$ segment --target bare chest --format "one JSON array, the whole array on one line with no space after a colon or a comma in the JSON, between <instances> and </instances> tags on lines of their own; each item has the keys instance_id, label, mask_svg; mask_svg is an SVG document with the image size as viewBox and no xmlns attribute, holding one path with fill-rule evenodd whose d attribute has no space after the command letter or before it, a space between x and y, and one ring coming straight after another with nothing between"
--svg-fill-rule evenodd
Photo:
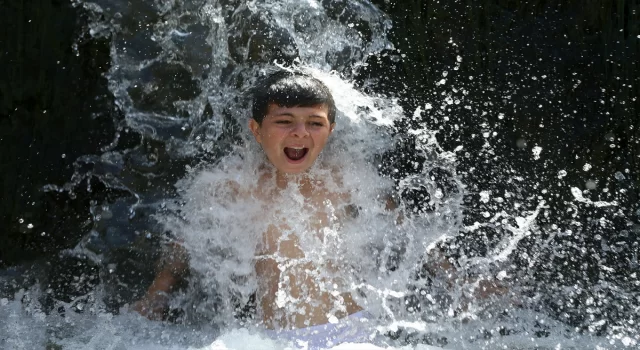
<instances>
[{"instance_id":1,"label":"bare chest","mask_svg":"<svg viewBox=\"0 0 640 350\"><path fill-rule=\"evenodd\" d=\"M302 203L293 203L279 207L265 208L265 217L270 218L268 225L263 235L259 250L261 255L276 255L282 258L302 258L306 256L305 251L316 250L324 244L328 232L336 232L340 228L343 218L343 204L338 196L330 194L322 196L317 195L309 198Z\"/></svg>"}]
</instances>

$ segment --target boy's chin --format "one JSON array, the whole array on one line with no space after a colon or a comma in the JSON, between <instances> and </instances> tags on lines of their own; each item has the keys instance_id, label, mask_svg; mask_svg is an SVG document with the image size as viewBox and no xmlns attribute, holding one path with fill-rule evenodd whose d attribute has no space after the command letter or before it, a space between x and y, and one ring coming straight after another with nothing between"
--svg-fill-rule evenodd
<instances>
[{"instance_id":1,"label":"boy's chin","mask_svg":"<svg viewBox=\"0 0 640 350\"><path fill-rule=\"evenodd\" d=\"M292 175L300 174L308 172L311 167L312 167L313 163L309 164L299 164L295 165L287 164L283 166L277 167L276 168L279 172Z\"/></svg>"},{"instance_id":2,"label":"boy's chin","mask_svg":"<svg viewBox=\"0 0 640 350\"><path fill-rule=\"evenodd\" d=\"M294 169L288 168L277 168L278 171L289 175L295 175L304 173L308 172L308 170L312 167L308 166L310 167L298 168Z\"/></svg>"}]
</instances>

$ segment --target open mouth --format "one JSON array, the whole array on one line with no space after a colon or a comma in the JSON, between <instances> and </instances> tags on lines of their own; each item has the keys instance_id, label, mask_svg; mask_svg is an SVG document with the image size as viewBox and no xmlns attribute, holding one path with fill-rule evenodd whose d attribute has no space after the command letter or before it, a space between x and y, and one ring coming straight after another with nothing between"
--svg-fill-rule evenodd
<instances>
[{"instance_id":1,"label":"open mouth","mask_svg":"<svg viewBox=\"0 0 640 350\"><path fill-rule=\"evenodd\" d=\"M299 161L303 159L306 155L307 154L309 149L308 148L298 147L285 147L284 150L285 155L292 161Z\"/></svg>"}]
</instances>

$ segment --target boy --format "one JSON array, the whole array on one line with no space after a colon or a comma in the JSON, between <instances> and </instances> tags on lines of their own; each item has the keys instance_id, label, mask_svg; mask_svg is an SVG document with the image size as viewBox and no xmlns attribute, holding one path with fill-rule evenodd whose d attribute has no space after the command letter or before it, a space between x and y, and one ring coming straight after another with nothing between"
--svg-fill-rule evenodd
<instances>
[{"instance_id":1,"label":"boy","mask_svg":"<svg viewBox=\"0 0 640 350\"><path fill-rule=\"evenodd\" d=\"M265 326L272 329L289 328L301 328L327 323L354 313L361 310L348 293L336 294L318 284L332 285L331 281L317 281L319 267L305 259L305 253L299 245L300 234L315 234L321 239L323 229L329 226L330 214L325 209L328 205L334 208L346 208L346 195L329 191L325 179L314 178L308 172L322 151L334 129L336 108L330 90L316 78L302 74L283 71L270 75L254 94L253 116L248 125L257 142L261 145L269 161L275 168L275 174L266 171L261 180L263 184L271 180L275 182L276 188L283 189L290 185L297 186L305 201L310 204L311 219L306 232L283 235L283 231L290 231L289 223L283 222L270 225L259 248L256 264L256 273L261 284L258 299ZM279 307L276 298L283 287L282 280L288 280L289 299L299 299L293 314ZM266 195L258 195L266 201L273 200L273 194ZM339 210L336 218L341 220L345 210Z\"/></svg>"},{"instance_id":2,"label":"boy","mask_svg":"<svg viewBox=\"0 0 640 350\"><path fill-rule=\"evenodd\" d=\"M283 194L287 188L295 188L301 200L296 203L305 214L292 219L277 209L266 209L261 218L276 218L268 226L257 249L255 271L259 287L256 293L260 322L277 337L292 340L304 339L310 348L319 348L347 341L355 342L368 341L368 334L365 330L363 313L350 294L339 288L340 279L332 276L336 271L333 262L317 258L318 246L340 229L341 223L349 212L348 195L340 191L340 179L330 170L320 177L310 171L318 159L334 129L336 108L329 89L317 79L307 74L282 70L270 75L254 91L252 117L249 122L250 131L264 152L268 161L258 172L260 177L258 189L252 190L236 189L240 196L253 198L268 203L288 200ZM186 268L183 250L178 247L178 257L169 262L152 283L145 298L132 307L149 318L160 318L167 294Z\"/></svg>"}]
</instances>

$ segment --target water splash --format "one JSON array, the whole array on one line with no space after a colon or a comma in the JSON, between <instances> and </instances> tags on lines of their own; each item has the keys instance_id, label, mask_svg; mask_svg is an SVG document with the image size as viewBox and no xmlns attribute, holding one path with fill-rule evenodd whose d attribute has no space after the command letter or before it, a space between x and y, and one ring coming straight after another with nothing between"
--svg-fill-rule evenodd
<instances>
[{"instance_id":1,"label":"water splash","mask_svg":"<svg viewBox=\"0 0 640 350\"><path fill-rule=\"evenodd\" d=\"M460 146L452 151L441 149L437 137L445 129L429 130L424 118L446 122L456 106L471 110L484 101L471 101L461 78L455 75L463 61L460 55L450 71L443 72L432 88L441 94L414 111L403 110L396 99L362 93L351 81L369 56L392 48L384 35L391 24L386 16L367 1L277 1L189 0L168 2L76 1L94 15L88 29L90 36L111 38L111 68L106 78L124 118L118 121L118 134L102 155L89 155L76 161L76 174L66 186L48 186L45 190L73 192L79 187L103 185L121 197L93 201L87 235L79 245L63 254L90 260L100 269L101 284L77 299L55 298L47 311L40 302L50 291L5 293L0 305L9 317L2 319L1 335L15 348L36 348L46 342L66 348L178 348L207 346L219 332L206 324L232 324L235 306L247 303L257 283L251 277L254 248L246 244L247 232L260 232L260 224L245 219L261 210L248 202L235 200L225 185L232 181L247 187L256 186L255 170L260 162L260 153L246 136L247 103L244 91L275 62L301 67L324 80L334 93L339 111L337 132L322 158L323 166L343 169L343 184L361 214L342 228L343 236L328 249L351 272L345 285L362 292L359 301L383 320L379 326L402 344L423 342L453 348L604 348L637 346L636 317L606 338L590 336L601 328L602 303L614 292L634 306L633 294L605 280L595 286L597 298L588 299L584 286L566 287L567 304L583 297L594 330L585 336L548 316L551 312L531 312L470 301L468 296L478 290L477 280L485 278L510 283L528 275L515 267L512 259L524 259L524 265L544 271L547 263L562 254L551 243L554 237L576 237L581 230L541 227L537 224L547 204L539 197L523 199L517 196L521 176L510 177L503 192L479 192L481 219L471 225L462 224L464 186L455 166L458 158L471 151ZM149 253L166 229L181 236L190 253L198 282L193 289L175 297L173 306L196 310L187 312L192 326L152 323L127 313L124 303L137 297L131 283L140 276L121 277L139 259L146 265L157 257ZM437 259L424 253L437 247L444 237L452 251L461 240L480 241L485 253L462 253L454 259L458 271L422 268ZM614 201L591 200L585 192L571 188L576 212L617 206ZM479 118L482 127L480 152L487 157L494 156L493 129ZM407 144L412 161L396 169L386 157ZM398 226L396 213L384 209L384 195L398 197L404 218ZM248 332L230 329L218 344L224 349ZM536 144L529 153L537 161L543 161L546 153ZM294 207L279 207L284 216L301 216ZM541 296L535 291L521 302L527 306ZM529 244L533 247L515 258L516 247ZM407 119L413 120L405 131L396 126ZM286 194L295 203L297 192L292 188ZM606 251L615 252L615 245L603 241ZM128 255L118 249L133 249ZM497 298L506 305L513 301ZM552 288L566 288L560 282ZM90 163L94 170L84 171Z\"/></svg>"}]
</instances>

